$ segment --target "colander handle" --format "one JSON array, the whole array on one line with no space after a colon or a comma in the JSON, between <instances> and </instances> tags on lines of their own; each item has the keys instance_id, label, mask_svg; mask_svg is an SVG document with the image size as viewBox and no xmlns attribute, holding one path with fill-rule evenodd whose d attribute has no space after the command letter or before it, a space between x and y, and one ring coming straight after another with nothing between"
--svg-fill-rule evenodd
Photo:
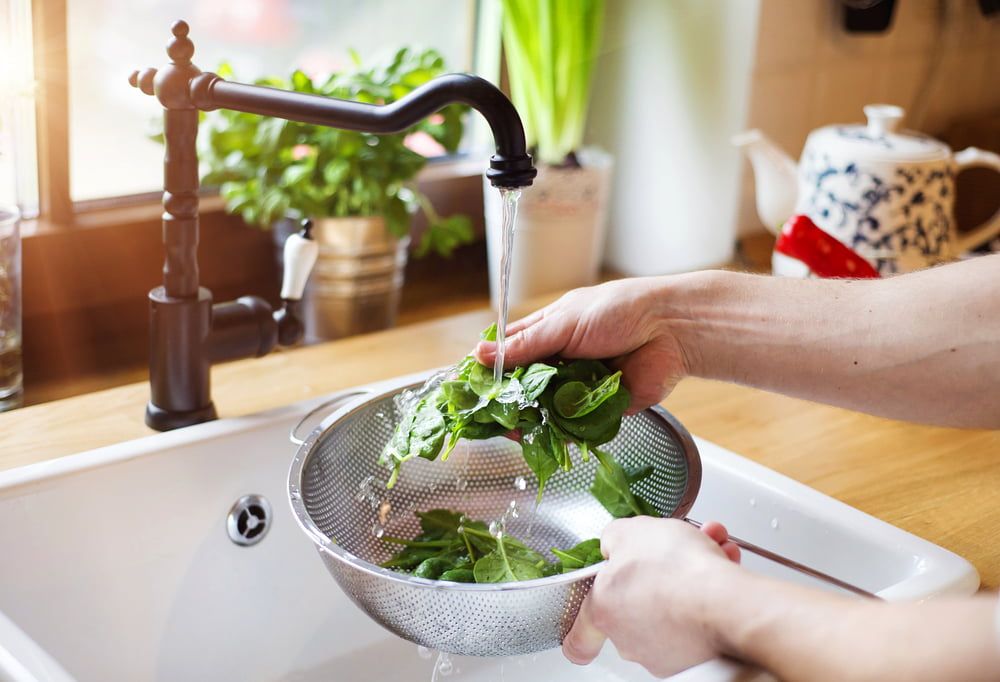
<instances>
[{"instance_id":1,"label":"colander handle","mask_svg":"<svg viewBox=\"0 0 1000 682\"><path fill-rule=\"evenodd\" d=\"M866 598L882 599L875 594L854 585L788 558L782 556L752 543L730 535L729 540L742 549L778 564ZM702 524L695 520L686 517L684 521L700 529Z\"/></svg>"},{"instance_id":2,"label":"colander handle","mask_svg":"<svg viewBox=\"0 0 1000 682\"><path fill-rule=\"evenodd\" d=\"M363 390L348 390L333 394L330 398L316 406L303 416L292 428L289 433L289 440L294 444L298 446L303 445L305 438L298 435L299 431L303 425L318 413L324 410L328 412L334 411L345 402L356 397L364 395L368 395L371 391Z\"/></svg>"}]
</instances>

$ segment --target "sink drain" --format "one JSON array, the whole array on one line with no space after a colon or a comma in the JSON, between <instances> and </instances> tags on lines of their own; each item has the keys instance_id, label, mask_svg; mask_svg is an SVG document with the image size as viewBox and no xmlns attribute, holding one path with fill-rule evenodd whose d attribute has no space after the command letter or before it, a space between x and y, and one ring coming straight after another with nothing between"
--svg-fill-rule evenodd
<instances>
[{"instance_id":1,"label":"sink drain","mask_svg":"<svg viewBox=\"0 0 1000 682\"><path fill-rule=\"evenodd\" d=\"M251 546L261 541L270 528L272 515L270 503L263 497L259 495L245 495L237 500L230 509L227 518L227 531L230 538L235 544L242 546Z\"/></svg>"}]
</instances>

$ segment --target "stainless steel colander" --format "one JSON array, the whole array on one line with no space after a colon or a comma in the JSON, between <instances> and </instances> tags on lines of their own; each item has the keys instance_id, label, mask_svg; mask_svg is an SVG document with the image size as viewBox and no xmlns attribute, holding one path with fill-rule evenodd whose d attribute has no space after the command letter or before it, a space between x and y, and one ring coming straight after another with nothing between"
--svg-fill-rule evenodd
<instances>
[{"instance_id":1,"label":"stainless steel colander","mask_svg":"<svg viewBox=\"0 0 1000 682\"><path fill-rule=\"evenodd\" d=\"M599 536L611 517L589 492L597 461L582 462L576 452L571 472L559 472L549 480L541 507L534 511L535 485L517 486L518 476L531 479L518 444L504 438L461 442L446 462L416 459L405 464L396 487L385 490L389 471L376 461L398 422L399 412L393 397L417 384L355 399L331 415L312 431L300 444L289 473L289 497L296 519L318 548L321 559L342 589L372 618L397 635L425 647L461 655L484 656L522 655L559 646L602 564L566 574L521 582L494 584L446 583L418 578L380 567L398 548L379 539L381 529L390 536L414 537L420 529L414 512L446 507L488 522L507 512L507 532L546 554L550 547L569 547L584 539ZM603 447L628 467L655 464L655 473L636 484L635 489L665 517L684 518L694 502L701 482L701 463L691 435L667 412L657 406L625 419L619 435ZM860 593L858 589L740 540L739 545L772 559ZM517 514L509 513L512 501Z\"/></svg>"}]
</instances>

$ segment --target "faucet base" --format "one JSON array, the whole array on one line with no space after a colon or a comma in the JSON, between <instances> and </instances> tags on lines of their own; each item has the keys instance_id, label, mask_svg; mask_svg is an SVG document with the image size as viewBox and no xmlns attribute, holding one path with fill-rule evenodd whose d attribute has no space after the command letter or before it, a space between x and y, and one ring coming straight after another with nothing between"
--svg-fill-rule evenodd
<instances>
[{"instance_id":1,"label":"faucet base","mask_svg":"<svg viewBox=\"0 0 1000 682\"><path fill-rule=\"evenodd\" d=\"M158 431L166 431L217 419L217 414L214 404L210 402L207 406L191 411L182 412L165 410L149 402L146 407L145 418L146 425Z\"/></svg>"}]
</instances>

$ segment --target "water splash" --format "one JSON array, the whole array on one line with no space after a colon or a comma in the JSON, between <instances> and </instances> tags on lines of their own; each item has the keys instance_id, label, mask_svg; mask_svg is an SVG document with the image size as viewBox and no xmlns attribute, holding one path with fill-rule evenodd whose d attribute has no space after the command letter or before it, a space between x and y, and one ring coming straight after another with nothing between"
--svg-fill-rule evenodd
<instances>
[{"instance_id":1,"label":"water splash","mask_svg":"<svg viewBox=\"0 0 1000 682\"><path fill-rule=\"evenodd\" d=\"M518 475L514 480L514 487L518 490L522 491L526 490L527 486L527 481L524 476Z\"/></svg>"},{"instance_id":2,"label":"water splash","mask_svg":"<svg viewBox=\"0 0 1000 682\"><path fill-rule=\"evenodd\" d=\"M422 659L430 659L433 655L434 652L430 649L421 645L417 645L417 652L418 656Z\"/></svg>"},{"instance_id":3,"label":"water splash","mask_svg":"<svg viewBox=\"0 0 1000 682\"><path fill-rule=\"evenodd\" d=\"M494 368L494 383L502 382L504 360L506 349L506 329L509 303L508 299L514 235L518 202L520 195L520 190L515 189L501 188L502 216L502 246L500 266L500 278L498 296L498 313L496 358Z\"/></svg>"}]
</instances>

